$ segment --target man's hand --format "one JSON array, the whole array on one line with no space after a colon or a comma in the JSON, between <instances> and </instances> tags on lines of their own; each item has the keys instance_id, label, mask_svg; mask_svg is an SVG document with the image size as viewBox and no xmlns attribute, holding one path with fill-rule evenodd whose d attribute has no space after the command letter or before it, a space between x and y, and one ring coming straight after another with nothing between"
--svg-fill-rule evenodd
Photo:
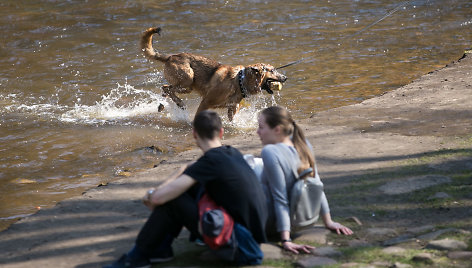
<instances>
[{"instance_id":1,"label":"man's hand","mask_svg":"<svg viewBox=\"0 0 472 268\"><path fill-rule=\"evenodd\" d=\"M142 200L143 204L149 208L152 211L154 208L155 207L151 202L152 195L153 195L156 189L154 188L150 188L143 197Z\"/></svg>"},{"instance_id":2,"label":"man's hand","mask_svg":"<svg viewBox=\"0 0 472 268\"><path fill-rule=\"evenodd\" d=\"M183 174L182 175L161 185L156 189L148 190L142 199L142 201L151 211L157 206L162 205L171 200L179 196L186 191L193 185L197 182L197 181L187 175Z\"/></svg>"}]
</instances>

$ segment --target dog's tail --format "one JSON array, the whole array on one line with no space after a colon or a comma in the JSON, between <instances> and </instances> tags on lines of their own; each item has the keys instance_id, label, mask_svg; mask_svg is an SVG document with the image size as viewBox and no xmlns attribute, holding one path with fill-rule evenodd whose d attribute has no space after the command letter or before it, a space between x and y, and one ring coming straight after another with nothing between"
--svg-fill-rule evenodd
<instances>
[{"instance_id":1,"label":"dog's tail","mask_svg":"<svg viewBox=\"0 0 472 268\"><path fill-rule=\"evenodd\" d=\"M145 56L149 58L150 59L152 59L164 62L169 58L169 57L170 56L161 54L153 49L152 42L152 35L156 33L160 35L161 28L159 27L153 27L155 28L150 28L145 31L142 36L141 41L141 48Z\"/></svg>"}]
</instances>

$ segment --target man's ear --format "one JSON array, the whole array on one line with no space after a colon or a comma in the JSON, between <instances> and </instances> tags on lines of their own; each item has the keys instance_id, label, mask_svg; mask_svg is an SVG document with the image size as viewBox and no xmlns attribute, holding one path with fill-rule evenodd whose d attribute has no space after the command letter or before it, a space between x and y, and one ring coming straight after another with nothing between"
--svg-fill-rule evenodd
<instances>
[{"instance_id":1,"label":"man's ear","mask_svg":"<svg viewBox=\"0 0 472 268\"><path fill-rule=\"evenodd\" d=\"M197 140L197 136L198 137L196 132L195 129L192 129L192 134L195 140L196 138Z\"/></svg>"},{"instance_id":2,"label":"man's ear","mask_svg":"<svg viewBox=\"0 0 472 268\"><path fill-rule=\"evenodd\" d=\"M219 138L222 139L223 138L224 130L223 128L220 128L219 134Z\"/></svg>"}]
</instances>

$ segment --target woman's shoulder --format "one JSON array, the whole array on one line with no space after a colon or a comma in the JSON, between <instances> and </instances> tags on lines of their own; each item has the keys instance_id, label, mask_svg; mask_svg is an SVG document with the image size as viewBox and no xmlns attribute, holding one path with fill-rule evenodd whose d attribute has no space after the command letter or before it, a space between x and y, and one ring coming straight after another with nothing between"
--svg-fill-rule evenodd
<instances>
[{"instance_id":1,"label":"woman's shoulder","mask_svg":"<svg viewBox=\"0 0 472 268\"><path fill-rule=\"evenodd\" d=\"M292 157L296 156L296 149L293 147L282 143L279 143L275 144L269 144L264 146L262 150L261 155L262 157L266 156L279 157L284 156L288 157L288 156Z\"/></svg>"},{"instance_id":2,"label":"woman's shoulder","mask_svg":"<svg viewBox=\"0 0 472 268\"><path fill-rule=\"evenodd\" d=\"M276 143L278 144L268 144L263 147L262 152L263 153L279 153L282 149L283 151L282 145L284 144L280 143Z\"/></svg>"}]
</instances>

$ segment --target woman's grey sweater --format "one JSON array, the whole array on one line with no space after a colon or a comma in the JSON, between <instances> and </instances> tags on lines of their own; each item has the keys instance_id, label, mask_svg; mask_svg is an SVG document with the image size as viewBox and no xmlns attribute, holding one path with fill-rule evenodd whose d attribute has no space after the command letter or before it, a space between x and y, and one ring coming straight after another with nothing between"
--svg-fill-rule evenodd
<instances>
[{"instance_id":1,"label":"woman's grey sweater","mask_svg":"<svg viewBox=\"0 0 472 268\"><path fill-rule=\"evenodd\" d=\"M300 163L300 159L296 150L294 147L281 143L276 144L268 144L263 147L261 154L264 166L261 177L262 185L268 190L266 192L270 210L269 214L275 215L276 225L277 232L286 231L290 231L290 209L289 198L287 189L291 189L297 178L295 174ZM324 215L329 212L329 204L323 191L322 195L320 215ZM314 173L315 177L319 177L317 169L315 164Z\"/></svg>"}]
</instances>

